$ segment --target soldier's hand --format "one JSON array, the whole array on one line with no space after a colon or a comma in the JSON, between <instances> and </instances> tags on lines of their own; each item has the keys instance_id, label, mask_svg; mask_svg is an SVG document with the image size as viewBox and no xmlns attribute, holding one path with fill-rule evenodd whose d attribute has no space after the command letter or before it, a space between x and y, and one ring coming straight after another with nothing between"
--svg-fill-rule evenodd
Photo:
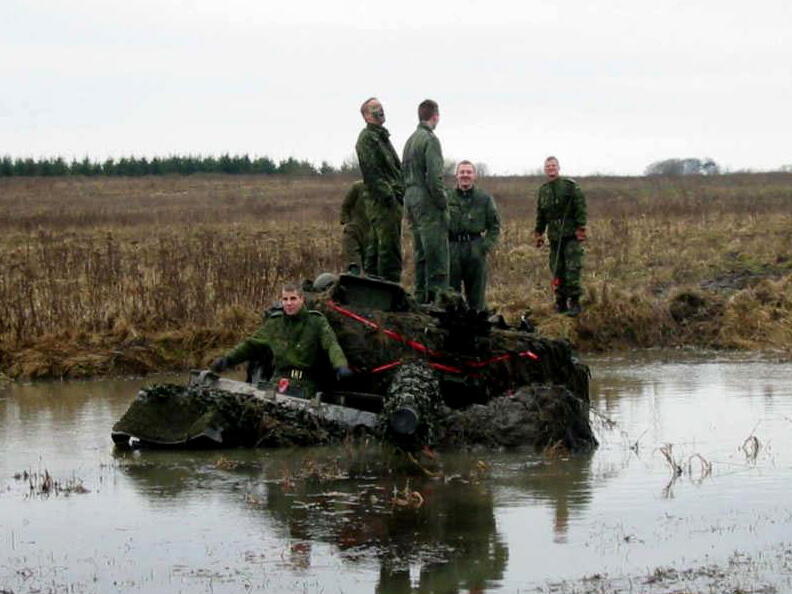
<instances>
[{"instance_id":1,"label":"soldier's hand","mask_svg":"<svg viewBox=\"0 0 792 594\"><path fill-rule=\"evenodd\" d=\"M534 243L535 247L540 248L544 245L544 237L542 233L535 232L534 235Z\"/></svg>"},{"instance_id":2,"label":"soldier's hand","mask_svg":"<svg viewBox=\"0 0 792 594\"><path fill-rule=\"evenodd\" d=\"M584 227L578 227L575 231L575 236L577 240L577 241L582 242L586 241L587 238L586 233L586 228Z\"/></svg>"},{"instance_id":3,"label":"soldier's hand","mask_svg":"<svg viewBox=\"0 0 792 594\"><path fill-rule=\"evenodd\" d=\"M336 377L339 382L350 377L354 375L353 371L348 367L341 367L336 370Z\"/></svg>"},{"instance_id":4,"label":"soldier's hand","mask_svg":"<svg viewBox=\"0 0 792 594\"><path fill-rule=\"evenodd\" d=\"M228 367L228 360L224 357L219 357L212 362L209 367L212 372L219 373L225 371Z\"/></svg>"}]
</instances>

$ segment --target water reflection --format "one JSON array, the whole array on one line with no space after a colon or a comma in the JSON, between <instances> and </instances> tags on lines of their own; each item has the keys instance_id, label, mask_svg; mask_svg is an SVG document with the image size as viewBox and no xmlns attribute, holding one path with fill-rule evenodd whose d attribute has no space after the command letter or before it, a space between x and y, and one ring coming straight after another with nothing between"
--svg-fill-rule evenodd
<instances>
[{"instance_id":1,"label":"water reflection","mask_svg":"<svg viewBox=\"0 0 792 594\"><path fill-rule=\"evenodd\" d=\"M431 592L535 591L549 580L567 580L602 572L642 576L647 567L725 562L736 548L754 553L788 538L791 520L788 509L790 455L786 445L792 418L792 383L789 365L639 357L622 361L604 358L593 361L592 410L615 420L615 429L598 435L603 446L590 455L547 459L524 452L443 453L439 462L421 460L426 471L443 473L435 477L377 447L264 450L113 452L108 431L143 381L57 383L9 387L0 392L0 496L0 585L13 591L86 591L157 592L323 591L398 593ZM91 492L68 497L26 498L24 485L10 477L22 469L47 470L57 479L80 478ZM666 443L683 472L674 480L660 450ZM64 568L56 577L48 570L53 566Z\"/></svg>"},{"instance_id":2,"label":"water reflection","mask_svg":"<svg viewBox=\"0 0 792 594\"><path fill-rule=\"evenodd\" d=\"M233 452L231 457L218 458L217 466L234 467L225 483L244 483L244 495L237 499L240 505L262 516L264 527L273 519L283 528L283 537L289 541L287 564L294 570L308 570L313 566L313 551L317 543L330 543L348 565L378 561L378 593L416 592L479 592L501 579L508 560L508 548L497 530L493 492L478 460L453 459L442 476L432 477L416 472L417 468L389 452L375 448L340 460L338 450L313 450L308 453L276 452L257 462L246 460L247 452ZM190 468L171 460L172 453L146 452L119 454L123 471L140 493L151 499L189 497L196 488L209 489L207 482L218 481L217 472L207 472L207 464Z\"/></svg>"}]
</instances>

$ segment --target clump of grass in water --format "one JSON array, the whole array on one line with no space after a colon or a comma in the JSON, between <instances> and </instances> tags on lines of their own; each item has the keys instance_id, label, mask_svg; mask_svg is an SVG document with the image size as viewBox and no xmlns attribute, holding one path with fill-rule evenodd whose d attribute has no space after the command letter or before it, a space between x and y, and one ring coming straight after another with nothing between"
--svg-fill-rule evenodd
<instances>
[{"instance_id":1,"label":"clump of grass in water","mask_svg":"<svg viewBox=\"0 0 792 594\"><path fill-rule=\"evenodd\" d=\"M14 475L14 480L27 481L29 488L28 497L38 496L45 497L52 495L58 496L61 495L68 496L72 494L83 494L91 492L83 485L83 480L73 477L65 481L54 479L50 473L46 469L42 472L34 472L24 471Z\"/></svg>"}]
</instances>

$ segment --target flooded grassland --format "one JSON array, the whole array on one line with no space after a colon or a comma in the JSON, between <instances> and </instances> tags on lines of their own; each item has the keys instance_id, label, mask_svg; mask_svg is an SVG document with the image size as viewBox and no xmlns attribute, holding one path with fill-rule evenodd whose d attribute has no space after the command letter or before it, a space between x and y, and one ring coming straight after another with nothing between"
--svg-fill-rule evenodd
<instances>
[{"instance_id":1,"label":"flooded grassland","mask_svg":"<svg viewBox=\"0 0 792 594\"><path fill-rule=\"evenodd\" d=\"M792 454L788 437L792 423L792 365L762 358L662 351L586 359L593 372L592 407L600 448L584 456L542 456L529 451L441 452L437 460L424 456L413 461L369 442L306 450L116 451L109 438L110 426L125 410L138 387L154 380L113 380L4 385L0 392L0 591L9 592L489 592L783 592L792 589L792 514L787 503L792 481Z\"/></svg>"}]
</instances>

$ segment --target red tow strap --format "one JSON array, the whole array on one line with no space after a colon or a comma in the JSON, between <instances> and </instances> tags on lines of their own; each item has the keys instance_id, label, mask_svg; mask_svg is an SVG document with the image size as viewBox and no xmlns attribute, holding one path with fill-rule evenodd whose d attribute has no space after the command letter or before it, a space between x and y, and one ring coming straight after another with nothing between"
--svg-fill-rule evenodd
<instances>
[{"instance_id":1,"label":"red tow strap","mask_svg":"<svg viewBox=\"0 0 792 594\"><path fill-rule=\"evenodd\" d=\"M444 353L431 350L426 345L404 337L391 329L384 328L378 323L339 305L332 300L328 300L327 304L331 309L372 329L381 331L390 338L402 343L419 352L435 358L445 357ZM480 369L493 363L510 360L514 356L510 353L505 353L483 361L464 361L465 366L475 369ZM460 374L466 372L458 367L436 362L428 363L432 368L447 372ZM394 368L402 364L402 360L395 360L372 369L370 373L380 373ZM541 360L539 356L531 350L525 350L515 354L520 358L529 358L535 361Z\"/></svg>"}]
</instances>

